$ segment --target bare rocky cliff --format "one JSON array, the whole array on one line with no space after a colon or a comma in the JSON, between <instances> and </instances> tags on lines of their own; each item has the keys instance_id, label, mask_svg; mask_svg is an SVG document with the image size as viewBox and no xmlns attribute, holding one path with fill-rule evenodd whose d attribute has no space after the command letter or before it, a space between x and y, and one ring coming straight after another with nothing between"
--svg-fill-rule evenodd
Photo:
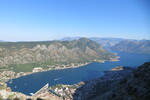
<instances>
[{"instance_id":1,"label":"bare rocky cliff","mask_svg":"<svg viewBox=\"0 0 150 100\"><path fill-rule=\"evenodd\" d=\"M85 84L78 88L74 94L74 100L149 100L150 96L150 83L149 85L150 79L150 62L148 62L142 65L137 68L119 67L112 69L112 71L106 71L104 76L100 78L91 80L86 82L85 83Z\"/></svg>"},{"instance_id":2,"label":"bare rocky cliff","mask_svg":"<svg viewBox=\"0 0 150 100\"><path fill-rule=\"evenodd\" d=\"M149 100L150 96L150 83L149 85L150 79L150 62L148 62L146 63L141 66L131 74L130 75L129 77L125 78L119 82L118 86L113 90L111 92L107 98L107 100Z\"/></svg>"}]
</instances>

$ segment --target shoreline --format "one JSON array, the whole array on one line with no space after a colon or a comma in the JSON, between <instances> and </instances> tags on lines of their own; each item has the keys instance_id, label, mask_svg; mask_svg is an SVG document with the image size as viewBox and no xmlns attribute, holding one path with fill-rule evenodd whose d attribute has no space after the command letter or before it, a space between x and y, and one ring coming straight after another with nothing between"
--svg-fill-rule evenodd
<instances>
[{"instance_id":1,"label":"shoreline","mask_svg":"<svg viewBox=\"0 0 150 100\"><path fill-rule=\"evenodd\" d=\"M105 63L107 61L115 62L120 60L118 59L120 58L118 55L117 57L109 60L95 60L92 62L81 63L73 63L65 65L64 64L56 65L52 65L48 67L50 68L46 69L42 69L41 71L35 72L31 71L33 72L23 72L17 73L17 75L16 76L9 79L5 81L5 83L9 81L10 80L18 78L29 75L41 72L44 72L56 70L61 70L65 69L76 68L84 66L89 64L92 63L96 62L101 63ZM78 64L75 65L73 64ZM59 67L62 66L64 67Z\"/></svg>"},{"instance_id":2,"label":"shoreline","mask_svg":"<svg viewBox=\"0 0 150 100\"><path fill-rule=\"evenodd\" d=\"M32 72L34 71L30 72L21 72L16 74L18 75L12 76L11 77L6 79L5 82L1 82L4 83L5 87L6 85L5 89L2 89L7 91L9 89L10 92L14 92L15 94L15 91L11 91L13 90L9 87L8 88L8 84L12 84L8 82L12 82L12 80L18 78L33 74L41 72L51 71L56 70L70 69L71 67L71 69L74 68L82 67L91 63L97 62L98 63L105 63L107 61L113 62L118 61L120 60L117 58L121 58L117 56L118 57L108 60L99 60L98 62L98 60L91 62L82 63L76 64L78 63L73 63L65 65L64 64L56 65L52 65L53 67L46 69L44 69L38 72ZM25 95L25 96L30 97L32 96ZM24 93L19 92L22 94Z\"/></svg>"},{"instance_id":3,"label":"shoreline","mask_svg":"<svg viewBox=\"0 0 150 100\"><path fill-rule=\"evenodd\" d=\"M88 62L90 63L83 63L77 66L73 66L62 68L57 68L57 67L53 69L51 68L41 70L43 71L33 72L21 72L17 74L19 74L24 73L22 75L18 75L14 78L13 79L19 78L25 76L37 73L50 71L59 70L68 69L81 67L89 64L93 62ZM58 65L61 66L63 65Z\"/></svg>"},{"instance_id":4,"label":"shoreline","mask_svg":"<svg viewBox=\"0 0 150 100\"><path fill-rule=\"evenodd\" d=\"M13 79L19 78L22 77L33 74L41 72L44 72L56 70L60 70L74 68L82 67L91 63L98 62L99 63L103 63L107 61L114 61L112 62L117 61L119 61L118 57L119 58L121 58L117 56L116 58L113 58L109 60L96 60L92 62L80 63L74 63L68 64L64 65L66 64L54 65L50 65L49 68L45 69L43 69L37 72L33 72L33 69L32 72L21 72L17 73L12 70L6 70L6 72L4 73L9 74L13 73L13 75L7 76L5 78L5 75L1 77L3 78L1 82L0 80L0 85L5 87L5 89L8 89L8 87L11 91L11 88L7 86L7 84L11 84ZM12 92L14 92L13 90Z\"/></svg>"},{"instance_id":5,"label":"shoreline","mask_svg":"<svg viewBox=\"0 0 150 100\"><path fill-rule=\"evenodd\" d=\"M43 69L42 71L36 72L23 72L17 73L20 75L11 76L13 77L8 77L4 79L6 81L1 82L0 80L0 86L4 86L1 90L0 88L1 93L2 91L6 93L7 91L8 94L12 94L21 95L24 97L31 98L32 96L27 95L20 92L19 93L15 91L12 91L11 87L8 87L8 84L11 84L13 79L15 79L29 75L37 73L50 71L57 70L61 70L65 69L76 68L84 66L89 64L93 62L89 62L87 63L82 63L75 66L69 66L69 63L68 66L70 67L66 67L60 68L61 67L56 67L53 69L48 68L50 69ZM12 71L8 70L10 72L16 73L14 72L11 70ZM57 65L59 66L63 65L62 63L61 65Z\"/></svg>"},{"instance_id":6,"label":"shoreline","mask_svg":"<svg viewBox=\"0 0 150 100\"><path fill-rule=\"evenodd\" d=\"M13 78L8 79L5 83L9 81L10 80L18 78L29 75L37 73L50 71L57 70L70 69L77 68L90 64L95 62L100 63L105 63L107 61L115 62L120 60L118 59L121 57L117 56L115 59L107 60L98 60L91 62L82 63L78 64L75 66L70 66L71 65L69 64L65 65L66 66L65 67L59 67L57 66L64 66L64 65L65 64L57 65L51 65L54 67L50 68L41 70L42 71L35 72L31 71L33 72L24 72L16 73L21 75L17 75ZM71 63L74 64L76 63ZM66 67L67 66L68 66L70 67Z\"/></svg>"},{"instance_id":7,"label":"shoreline","mask_svg":"<svg viewBox=\"0 0 150 100\"><path fill-rule=\"evenodd\" d=\"M7 83L9 83L9 80L13 80L13 79L16 79L21 77L23 77L28 75L35 74L35 73L40 73L40 72L54 71L54 70L63 70L63 69L78 68L78 67L81 67L89 64L93 62L82 63L78 64L76 66L69 66L70 64L67 64L66 66L69 66L69 67L58 67L58 66L63 66L64 64L61 64L61 65L52 65L52 66L55 66L55 68L52 67L52 68L48 68L48 69L42 69L41 71L38 71L38 72L33 72L33 71L32 72L19 72L19 73L17 73L17 75L14 75L10 77L5 78L4 80L6 81L0 82L0 85L4 83L7 85ZM15 73L16 74L16 72L12 71L12 70L9 70L6 72ZM57 66L57 67L56 66Z\"/></svg>"}]
</instances>

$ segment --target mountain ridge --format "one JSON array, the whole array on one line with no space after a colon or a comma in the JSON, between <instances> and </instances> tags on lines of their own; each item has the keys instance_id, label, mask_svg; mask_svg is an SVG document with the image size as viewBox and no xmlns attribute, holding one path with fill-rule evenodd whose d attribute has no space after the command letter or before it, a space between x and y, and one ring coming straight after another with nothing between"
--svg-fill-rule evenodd
<instances>
[{"instance_id":1,"label":"mountain ridge","mask_svg":"<svg viewBox=\"0 0 150 100\"><path fill-rule=\"evenodd\" d=\"M13 64L24 64L33 63L37 64L42 63L54 64L65 63L81 63L97 61L112 60L117 57L115 55L109 52L103 48L99 44L95 42L85 38L80 38L82 39L71 41L57 41L31 42L8 42L0 43L0 66L7 66L11 65L16 66Z\"/></svg>"},{"instance_id":2,"label":"mountain ridge","mask_svg":"<svg viewBox=\"0 0 150 100\"><path fill-rule=\"evenodd\" d=\"M135 53L146 54L150 54L150 40L146 40L136 41L125 40L117 44L110 48L113 50L121 51L124 52Z\"/></svg>"},{"instance_id":3,"label":"mountain ridge","mask_svg":"<svg viewBox=\"0 0 150 100\"><path fill-rule=\"evenodd\" d=\"M115 45L121 42L126 40L133 41L145 41L147 40L143 40L131 39L120 38L106 37L88 37L88 39L89 39L96 42L106 48L110 48ZM59 40L64 41L70 41L77 40L83 37L65 37Z\"/></svg>"}]
</instances>

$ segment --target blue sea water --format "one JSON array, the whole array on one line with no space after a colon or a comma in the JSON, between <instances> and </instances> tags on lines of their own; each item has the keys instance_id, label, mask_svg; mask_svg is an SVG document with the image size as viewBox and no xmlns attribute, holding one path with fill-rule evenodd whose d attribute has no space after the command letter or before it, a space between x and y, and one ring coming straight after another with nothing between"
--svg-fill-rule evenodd
<instances>
[{"instance_id":1,"label":"blue sea water","mask_svg":"<svg viewBox=\"0 0 150 100\"><path fill-rule=\"evenodd\" d=\"M101 63L96 63L96 62L77 68L72 68L68 69L56 70L44 72L36 73L26 76L25 76L15 79L12 80L12 83L7 83L9 87L11 87L12 90L15 91L21 92L27 95L31 94L29 93L34 93L46 84L49 83L51 87L52 86L58 84L75 84L81 81L84 81L99 77L104 75L103 71L109 70L117 66L122 66L137 67L141 65L146 62L150 61L150 55L136 54L121 52L116 51L117 55L120 56L119 61L115 62L105 61L107 62Z\"/></svg>"}]
</instances>

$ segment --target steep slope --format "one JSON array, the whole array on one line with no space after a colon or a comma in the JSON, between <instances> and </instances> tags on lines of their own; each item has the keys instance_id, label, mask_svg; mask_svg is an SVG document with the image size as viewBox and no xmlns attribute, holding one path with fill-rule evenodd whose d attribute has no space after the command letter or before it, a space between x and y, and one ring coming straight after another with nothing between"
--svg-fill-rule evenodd
<instances>
[{"instance_id":1,"label":"steep slope","mask_svg":"<svg viewBox=\"0 0 150 100\"><path fill-rule=\"evenodd\" d=\"M0 66L4 66L16 64L38 63L41 63L46 62L50 64L61 63L82 63L95 61L102 60L111 60L116 57L114 54L110 53L104 49L98 44L90 40L85 38L81 38L81 39L68 42L69 41L62 41L64 42L59 41L55 41L37 42L4 42L0 43Z\"/></svg>"},{"instance_id":2,"label":"steep slope","mask_svg":"<svg viewBox=\"0 0 150 100\"><path fill-rule=\"evenodd\" d=\"M135 69L126 67L117 67L112 70L105 73L104 77L103 77L85 82L85 84L79 87L76 91L73 96L74 98L74 100L149 100L150 96L150 84L149 86L150 78L150 62L148 62Z\"/></svg>"},{"instance_id":3,"label":"steep slope","mask_svg":"<svg viewBox=\"0 0 150 100\"><path fill-rule=\"evenodd\" d=\"M111 93L108 97L108 100L149 100L150 96L150 83L149 85L150 79L150 62L148 62L146 63L141 66L130 75L129 77L125 78L119 82L119 84Z\"/></svg>"},{"instance_id":4,"label":"steep slope","mask_svg":"<svg viewBox=\"0 0 150 100\"><path fill-rule=\"evenodd\" d=\"M126 41L123 41L117 44L110 49L120 51L126 52L133 53L147 54L150 54L150 40L146 40L136 41L124 40Z\"/></svg>"},{"instance_id":5,"label":"steep slope","mask_svg":"<svg viewBox=\"0 0 150 100\"><path fill-rule=\"evenodd\" d=\"M105 99L101 97L103 94L104 96L102 97L106 97L106 95L105 95L104 94L112 90L113 90L113 88L117 86L119 82L119 80L120 80L127 76L131 73L132 73L134 69L127 67L117 67L115 68L110 71L105 71L105 72L104 76L96 79L90 80L86 82L85 83L85 84L78 88L77 89L73 96L74 98L74 100L89 100L94 99L99 100L103 100Z\"/></svg>"}]
</instances>

